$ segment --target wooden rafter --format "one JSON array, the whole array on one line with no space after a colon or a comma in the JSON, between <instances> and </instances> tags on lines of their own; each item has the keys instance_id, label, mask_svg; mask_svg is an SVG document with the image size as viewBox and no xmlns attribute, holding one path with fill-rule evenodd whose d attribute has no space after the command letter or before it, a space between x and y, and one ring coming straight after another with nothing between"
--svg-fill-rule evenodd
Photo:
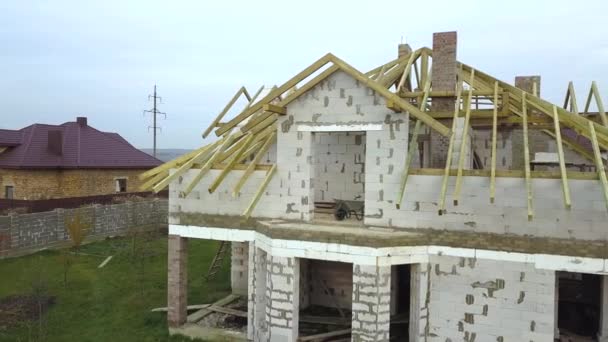
<instances>
[{"instance_id":1,"label":"wooden rafter","mask_svg":"<svg viewBox=\"0 0 608 342\"><path fill-rule=\"evenodd\" d=\"M608 209L608 182L605 169L603 160L602 159L600 150L599 145L597 141L595 129L594 125L589 121L589 127L591 134L591 140L594 153L596 168L600 182L602 186L607 209Z\"/></svg>"},{"instance_id":2,"label":"wooden rafter","mask_svg":"<svg viewBox=\"0 0 608 342\"><path fill-rule=\"evenodd\" d=\"M577 116L579 113L576 98L574 87L572 81L570 81L568 85L567 91L565 97L563 108L567 109L571 112L575 113Z\"/></svg>"},{"instance_id":3,"label":"wooden rafter","mask_svg":"<svg viewBox=\"0 0 608 342\"><path fill-rule=\"evenodd\" d=\"M467 98L465 112L465 120L462 132L460 149L459 152L458 170L453 198L454 205L458 205L462 183L462 172L464 165L465 156L466 150L466 145L468 134L468 130L470 118L471 106L472 92L469 92ZM475 70L471 69L468 86L472 87L473 82L475 77Z\"/></svg>"},{"instance_id":4,"label":"wooden rafter","mask_svg":"<svg viewBox=\"0 0 608 342\"><path fill-rule=\"evenodd\" d=\"M457 120L459 115L460 109L460 103L462 92L462 82L459 80L457 83L456 96L456 100L453 115L452 128L448 148L447 158L446 159L440 195L439 204L439 209L438 211L439 215L446 213L445 202L449 177L451 166L454 143L456 132L457 124Z\"/></svg>"},{"instance_id":5,"label":"wooden rafter","mask_svg":"<svg viewBox=\"0 0 608 342\"><path fill-rule=\"evenodd\" d=\"M554 115L554 120L557 150L558 150L558 154L560 170L562 182L562 189L565 207L570 210L571 204L570 193L567 176L567 171L566 169L562 143L561 132L556 108L554 105L553 109Z\"/></svg>"},{"instance_id":6,"label":"wooden rafter","mask_svg":"<svg viewBox=\"0 0 608 342\"><path fill-rule=\"evenodd\" d=\"M254 196L252 200L244 212L243 215L246 219L248 219L264 191L276 171L277 167L275 163L272 167L267 173L262 183L254 195Z\"/></svg>"},{"instance_id":7,"label":"wooden rafter","mask_svg":"<svg viewBox=\"0 0 608 342\"><path fill-rule=\"evenodd\" d=\"M528 220L532 220L534 214L533 209L532 196L533 198L532 189L531 177L530 168L530 160L529 151L528 136L527 113L527 108L526 93L522 91L522 102L523 136L524 158L524 166L527 203Z\"/></svg>"},{"instance_id":8,"label":"wooden rafter","mask_svg":"<svg viewBox=\"0 0 608 342\"><path fill-rule=\"evenodd\" d=\"M213 129L217 127L219 122L232 107L239 97L243 94L247 97L248 101L251 101L251 98L244 86L239 89L228 103L220 113L212 122L209 126L204 132L202 136L205 138L210 134Z\"/></svg>"},{"instance_id":9,"label":"wooden rafter","mask_svg":"<svg viewBox=\"0 0 608 342\"><path fill-rule=\"evenodd\" d=\"M235 186L232 193L233 197L235 197L244 185L251 175L255 169L255 165L257 165L260 161L263 156L273 143L276 136L276 132L273 132L266 140L253 159Z\"/></svg>"},{"instance_id":10,"label":"wooden rafter","mask_svg":"<svg viewBox=\"0 0 608 342\"><path fill-rule=\"evenodd\" d=\"M596 82L593 80L585 106L585 112L588 112L592 97L594 98L596 103L599 115L603 126L608 127L608 120L604 109L603 102L599 93Z\"/></svg>"},{"instance_id":11,"label":"wooden rafter","mask_svg":"<svg viewBox=\"0 0 608 342\"><path fill-rule=\"evenodd\" d=\"M494 87L494 97L495 101L493 109L492 137L491 148L491 163L490 186L490 203L494 203L496 190L496 163L497 155L496 157L497 141L497 132L498 110L498 105L497 101L498 95L498 82L495 82Z\"/></svg>"}]
</instances>

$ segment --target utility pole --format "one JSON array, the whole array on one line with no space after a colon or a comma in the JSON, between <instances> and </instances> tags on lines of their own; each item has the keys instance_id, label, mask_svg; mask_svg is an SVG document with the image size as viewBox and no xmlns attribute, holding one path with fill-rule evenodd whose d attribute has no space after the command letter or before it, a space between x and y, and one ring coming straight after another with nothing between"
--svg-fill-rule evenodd
<instances>
[{"instance_id":1,"label":"utility pole","mask_svg":"<svg viewBox=\"0 0 608 342\"><path fill-rule=\"evenodd\" d=\"M166 113L158 111L157 106L157 101L162 104L162 98L159 96L157 96L157 92L156 85L154 85L154 91L153 95L148 95L148 100L153 100L153 109L149 110L144 110L144 115L147 113L151 113L153 117L153 125L148 127L148 132L151 128L153 131L153 156L156 157L157 143L157 131L162 131L161 127L157 126L157 115L163 115L166 120Z\"/></svg>"}]
</instances>

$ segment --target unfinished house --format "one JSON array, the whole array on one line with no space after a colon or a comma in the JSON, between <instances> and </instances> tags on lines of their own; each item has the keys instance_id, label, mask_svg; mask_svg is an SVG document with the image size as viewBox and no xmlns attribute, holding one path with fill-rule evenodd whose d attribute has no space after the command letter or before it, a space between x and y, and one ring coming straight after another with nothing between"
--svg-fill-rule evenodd
<instances>
[{"instance_id":1,"label":"unfinished house","mask_svg":"<svg viewBox=\"0 0 608 342\"><path fill-rule=\"evenodd\" d=\"M510 84L457 60L457 32L434 33L432 48L413 49L402 44L395 59L364 73L329 53L283 84L253 93L242 87L203 135L218 136L202 148L141 175L148 187L157 191L170 187L168 298L168 321L171 332L214 339L265 341L500 341L608 341L608 248L608 188L605 165L608 146L608 122L595 82L578 105L573 85L568 86L564 105L543 100L541 76L520 76ZM192 306L188 301L188 240L211 239L222 243L207 277L213 277L221 259L231 257L233 295L210 306ZM246 100L243 110L233 110L234 102Z\"/></svg>"}]
</instances>

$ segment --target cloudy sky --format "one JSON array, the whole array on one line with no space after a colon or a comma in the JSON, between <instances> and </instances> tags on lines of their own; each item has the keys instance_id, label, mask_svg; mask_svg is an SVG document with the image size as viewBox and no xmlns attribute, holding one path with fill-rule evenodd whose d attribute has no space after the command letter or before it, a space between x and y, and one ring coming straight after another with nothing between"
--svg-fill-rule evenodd
<instances>
[{"instance_id":1,"label":"cloudy sky","mask_svg":"<svg viewBox=\"0 0 608 342\"><path fill-rule=\"evenodd\" d=\"M156 83L164 102L161 107L169 116L160 122L163 129L158 141L161 148L193 148L202 145L200 134L242 84L256 90L260 85L280 84L327 52L331 52L363 71L388 61L396 56L397 45L402 38L414 48L431 45L433 32L458 30L458 58L510 83L516 75L540 74L542 78L542 96L561 104L568 81L574 81L581 102L592 80L597 80L602 94L608 94L608 0L571 1L524 1L358 1L151 1L55 1L3 0L0 5L0 128L20 128L36 122L57 124L87 115L91 125L101 130L118 132L138 147L151 147L152 139L148 127L152 120L141 113L150 106L147 97Z\"/></svg>"}]
</instances>

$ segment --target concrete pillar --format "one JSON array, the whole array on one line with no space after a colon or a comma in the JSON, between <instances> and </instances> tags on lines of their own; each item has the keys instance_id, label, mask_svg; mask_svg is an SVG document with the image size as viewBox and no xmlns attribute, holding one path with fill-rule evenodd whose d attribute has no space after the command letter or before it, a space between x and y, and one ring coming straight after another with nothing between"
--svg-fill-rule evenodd
<instances>
[{"instance_id":1,"label":"concrete pillar","mask_svg":"<svg viewBox=\"0 0 608 342\"><path fill-rule=\"evenodd\" d=\"M391 266L365 265L353 264L353 282L352 305L352 342L367 341L389 341L390 333L390 310L391 288Z\"/></svg>"},{"instance_id":2,"label":"concrete pillar","mask_svg":"<svg viewBox=\"0 0 608 342\"><path fill-rule=\"evenodd\" d=\"M247 336L248 340L259 342L268 340L268 325L266 321L266 307L267 273L267 253L261 249L256 247L254 241L249 244L249 251L248 294L248 319Z\"/></svg>"},{"instance_id":3,"label":"concrete pillar","mask_svg":"<svg viewBox=\"0 0 608 342\"><path fill-rule=\"evenodd\" d=\"M231 283L232 293L245 296L248 292L248 276L249 242L231 242Z\"/></svg>"},{"instance_id":4,"label":"concrete pillar","mask_svg":"<svg viewBox=\"0 0 608 342\"><path fill-rule=\"evenodd\" d=\"M269 256L267 260L266 303L266 322L268 325L268 341L273 342L293 342L297 341L299 324L299 310L300 260L296 258L273 256Z\"/></svg>"},{"instance_id":5,"label":"concrete pillar","mask_svg":"<svg viewBox=\"0 0 608 342\"><path fill-rule=\"evenodd\" d=\"M433 34L433 53L431 71L432 90L437 91L455 91L457 79L457 33L454 31L450 32L441 32ZM430 165L424 165L424 167L441 168L445 166L445 162L449 145L449 138L441 135L433 130L430 131L430 147L432 151L430 161ZM455 97L445 97L441 98L432 98L432 111L446 111L453 112L455 104ZM449 123L446 124L450 127Z\"/></svg>"},{"instance_id":6,"label":"concrete pillar","mask_svg":"<svg viewBox=\"0 0 608 342\"><path fill-rule=\"evenodd\" d=\"M167 318L169 327L178 327L182 325L186 322L187 316L187 256L188 239L175 235L169 235L168 240L168 288L167 290L168 296L167 300L168 310Z\"/></svg>"},{"instance_id":7,"label":"concrete pillar","mask_svg":"<svg viewBox=\"0 0 608 342\"><path fill-rule=\"evenodd\" d=\"M608 275L603 275L601 282L601 291L600 314L600 323L598 333L598 342L608 342Z\"/></svg>"}]
</instances>

